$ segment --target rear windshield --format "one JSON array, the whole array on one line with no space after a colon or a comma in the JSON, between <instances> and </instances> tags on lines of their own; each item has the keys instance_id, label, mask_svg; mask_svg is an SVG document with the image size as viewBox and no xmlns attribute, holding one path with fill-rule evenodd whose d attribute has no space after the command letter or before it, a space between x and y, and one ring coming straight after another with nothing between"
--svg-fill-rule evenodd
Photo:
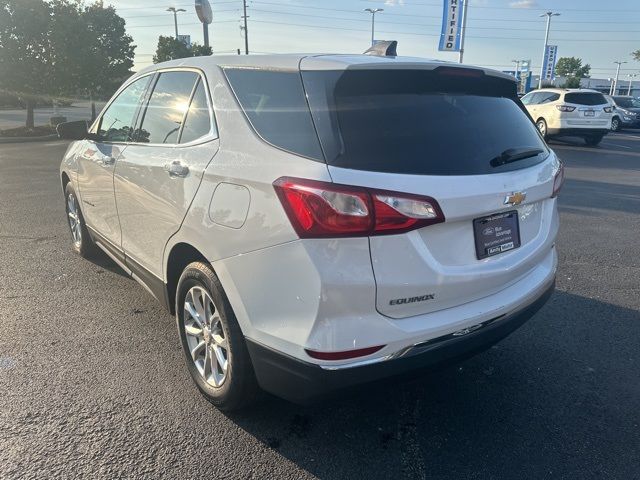
<instances>
[{"instance_id":1,"label":"rear windshield","mask_svg":"<svg viewBox=\"0 0 640 480\"><path fill-rule=\"evenodd\" d=\"M506 79L484 76L465 77L424 70L350 70L344 71L303 71L303 79L316 126L327 161L331 165L353 169L406 174L441 175L473 175L494 173L523 168L543 161L549 151L517 98L515 83ZM495 167L489 161L514 148L537 149L543 153Z\"/></svg>"},{"instance_id":2,"label":"rear windshield","mask_svg":"<svg viewBox=\"0 0 640 480\"><path fill-rule=\"evenodd\" d=\"M565 94L564 102L568 103L580 105L585 105L589 106L607 104L608 102L602 94L593 92L587 92L583 93L569 93Z\"/></svg>"}]
</instances>

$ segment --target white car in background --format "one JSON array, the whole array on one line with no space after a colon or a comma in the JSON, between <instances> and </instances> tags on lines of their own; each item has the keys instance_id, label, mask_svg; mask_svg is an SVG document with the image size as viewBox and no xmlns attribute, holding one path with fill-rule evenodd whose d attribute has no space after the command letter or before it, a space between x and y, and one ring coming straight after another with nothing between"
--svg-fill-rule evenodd
<instances>
[{"instance_id":1,"label":"white car in background","mask_svg":"<svg viewBox=\"0 0 640 480\"><path fill-rule=\"evenodd\" d=\"M596 146L611 129L613 107L603 94L595 90L575 89L546 88L530 92L521 99L527 110L544 138L556 136L573 136L582 137L589 146Z\"/></svg>"},{"instance_id":2,"label":"white car in background","mask_svg":"<svg viewBox=\"0 0 640 480\"><path fill-rule=\"evenodd\" d=\"M557 199L564 168L522 109L513 78L499 72L437 61L382 55L236 55L187 58L150 66L127 80L88 130L83 123L62 124L58 134L72 141L61 164L61 180L74 251L87 257L97 245L175 314L189 373L204 396L221 409L233 410L249 403L259 387L293 401L303 402L333 390L467 357L497 342L528 320L550 298L556 274Z\"/></svg>"}]
</instances>

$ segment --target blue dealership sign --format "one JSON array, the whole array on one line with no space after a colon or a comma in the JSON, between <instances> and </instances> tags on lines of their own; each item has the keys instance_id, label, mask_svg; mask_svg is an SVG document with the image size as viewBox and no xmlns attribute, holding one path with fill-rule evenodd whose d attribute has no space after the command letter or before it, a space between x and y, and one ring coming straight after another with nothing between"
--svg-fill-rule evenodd
<instances>
[{"instance_id":1,"label":"blue dealership sign","mask_svg":"<svg viewBox=\"0 0 640 480\"><path fill-rule=\"evenodd\" d=\"M461 36L463 24L463 17L466 0L443 0L443 11L442 26L439 45L439 51L459 52L461 44Z\"/></svg>"}]
</instances>

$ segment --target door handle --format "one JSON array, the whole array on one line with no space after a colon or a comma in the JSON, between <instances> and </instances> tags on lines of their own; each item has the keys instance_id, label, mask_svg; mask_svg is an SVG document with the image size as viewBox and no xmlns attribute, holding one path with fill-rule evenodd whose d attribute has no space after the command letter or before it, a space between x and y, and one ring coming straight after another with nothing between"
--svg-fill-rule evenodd
<instances>
[{"instance_id":1,"label":"door handle","mask_svg":"<svg viewBox=\"0 0 640 480\"><path fill-rule=\"evenodd\" d=\"M189 167L176 160L171 162L164 165L164 170L172 177L186 177L189 172Z\"/></svg>"}]
</instances>

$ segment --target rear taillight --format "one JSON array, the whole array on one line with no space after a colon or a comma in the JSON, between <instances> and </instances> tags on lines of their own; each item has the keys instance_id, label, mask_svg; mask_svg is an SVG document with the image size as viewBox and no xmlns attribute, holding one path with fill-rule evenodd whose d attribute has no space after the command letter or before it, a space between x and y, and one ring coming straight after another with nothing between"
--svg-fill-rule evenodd
<instances>
[{"instance_id":1,"label":"rear taillight","mask_svg":"<svg viewBox=\"0 0 640 480\"><path fill-rule=\"evenodd\" d=\"M437 223L444 222L445 218L437 202L430 197L322 182L296 178L282 177L274 182L274 188L282 204L293 227L301 238L312 238L366 236L401 233Z\"/></svg>"},{"instance_id":2,"label":"rear taillight","mask_svg":"<svg viewBox=\"0 0 640 480\"><path fill-rule=\"evenodd\" d=\"M575 106L561 105L556 105L556 107L559 111L564 112L571 112L575 110L576 108Z\"/></svg>"},{"instance_id":3,"label":"rear taillight","mask_svg":"<svg viewBox=\"0 0 640 480\"><path fill-rule=\"evenodd\" d=\"M565 176L563 163L558 159L559 167L554 177L553 189L552 198L557 196L563 185Z\"/></svg>"},{"instance_id":4,"label":"rear taillight","mask_svg":"<svg viewBox=\"0 0 640 480\"><path fill-rule=\"evenodd\" d=\"M608 106L603 108L604 112L608 113L612 113L613 112L613 108L612 106Z\"/></svg>"}]
</instances>

